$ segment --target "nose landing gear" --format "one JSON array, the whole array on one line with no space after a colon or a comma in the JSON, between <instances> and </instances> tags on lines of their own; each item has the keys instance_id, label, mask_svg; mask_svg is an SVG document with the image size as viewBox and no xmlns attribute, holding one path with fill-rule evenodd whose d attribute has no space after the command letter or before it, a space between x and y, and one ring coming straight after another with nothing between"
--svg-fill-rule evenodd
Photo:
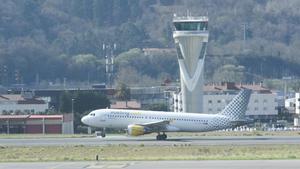
<instances>
[{"instance_id":1,"label":"nose landing gear","mask_svg":"<svg viewBox=\"0 0 300 169\"><path fill-rule=\"evenodd\" d=\"M103 128L100 135L102 138L106 137L106 135L105 128Z\"/></svg>"}]
</instances>

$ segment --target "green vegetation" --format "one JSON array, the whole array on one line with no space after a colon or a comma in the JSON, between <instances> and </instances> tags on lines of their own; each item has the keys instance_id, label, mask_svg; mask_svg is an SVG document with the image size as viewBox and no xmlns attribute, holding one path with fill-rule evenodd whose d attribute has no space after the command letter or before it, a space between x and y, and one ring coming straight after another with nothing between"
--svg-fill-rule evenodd
<instances>
[{"instance_id":1,"label":"green vegetation","mask_svg":"<svg viewBox=\"0 0 300 169\"><path fill-rule=\"evenodd\" d=\"M188 144L175 144L172 146L146 146L142 144L135 146L123 144L118 145L104 146L103 147L95 146L85 146L81 145L73 146L65 146L55 147L51 146L47 147L0 147L0 161L3 162L30 161L72 161L91 160L95 160L96 155L98 155L100 160L240 160L285 159L300 159L300 145L261 145L239 146L228 145L224 146L192 146Z\"/></svg>"},{"instance_id":2,"label":"green vegetation","mask_svg":"<svg viewBox=\"0 0 300 169\"><path fill-rule=\"evenodd\" d=\"M145 110L160 111L168 111L168 105L164 103L157 103L155 104L151 104L146 106L145 109Z\"/></svg>"},{"instance_id":3,"label":"green vegetation","mask_svg":"<svg viewBox=\"0 0 300 169\"><path fill-rule=\"evenodd\" d=\"M131 96L130 89L131 88L128 88L125 84L121 83L118 84L120 85L118 85L116 90L117 90L116 94L116 98L122 100L122 101L126 101L126 108L127 106L127 101L129 101Z\"/></svg>"},{"instance_id":4,"label":"green vegetation","mask_svg":"<svg viewBox=\"0 0 300 169\"><path fill-rule=\"evenodd\" d=\"M105 82L105 59L106 51L102 49L103 44L116 44L117 48L114 52L116 59L115 73L116 83L122 82L128 85L157 85L167 78L171 78L174 82L179 77L176 56L176 52L156 52L152 54L146 54L140 49L145 48L174 48L172 33L172 14L184 15L188 9L193 15L209 15L209 26L210 36L207 53L206 76L207 82L224 80L228 81L245 82L260 81L264 79L280 79L284 76L300 76L299 46L300 42L300 25L298 21L300 14L298 8L300 2L296 0L279 1L253 0L238 1L232 0L214 1L204 0L200 1L196 0L84 0L20 0L18 1L5 1L0 4L0 60L0 85L7 85L19 83L31 84L38 83L40 87L48 87L54 84L58 86L63 84L64 79L69 83L87 84L87 82ZM299 89L299 81L292 88ZM243 42L244 34L244 23L246 42Z\"/></svg>"},{"instance_id":5,"label":"green vegetation","mask_svg":"<svg viewBox=\"0 0 300 169\"><path fill-rule=\"evenodd\" d=\"M72 94L68 92L64 92L60 97L60 99L59 112L66 113L72 113L72 108L73 106L74 117L74 122L75 132L77 133L86 132L87 130L87 126L82 126L81 119L81 117L91 111L97 109L105 108L109 107L110 103L109 99L104 95L98 92L94 91L95 92L85 91L77 91ZM73 101L73 105L72 104Z\"/></svg>"}]
</instances>

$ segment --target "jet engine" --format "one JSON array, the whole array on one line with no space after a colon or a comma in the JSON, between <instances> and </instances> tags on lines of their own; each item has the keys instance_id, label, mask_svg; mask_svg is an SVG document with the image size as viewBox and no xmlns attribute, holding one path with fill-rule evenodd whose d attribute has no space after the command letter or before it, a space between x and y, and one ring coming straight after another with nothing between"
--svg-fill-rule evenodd
<instances>
[{"instance_id":1,"label":"jet engine","mask_svg":"<svg viewBox=\"0 0 300 169\"><path fill-rule=\"evenodd\" d=\"M133 136L137 136L147 134L152 132L146 127L139 125L128 125L127 130L129 135Z\"/></svg>"}]
</instances>

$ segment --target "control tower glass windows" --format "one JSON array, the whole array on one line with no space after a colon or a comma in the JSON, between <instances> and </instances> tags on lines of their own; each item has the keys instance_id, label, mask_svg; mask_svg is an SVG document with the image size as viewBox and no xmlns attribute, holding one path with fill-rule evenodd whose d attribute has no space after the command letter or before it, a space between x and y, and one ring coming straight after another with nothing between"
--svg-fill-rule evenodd
<instances>
[{"instance_id":1,"label":"control tower glass windows","mask_svg":"<svg viewBox=\"0 0 300 169\"><path fill-rule=\"evenodd\" d=\"M206 31L208 27L208 22L174 22L175 29L178 31Z\"/></svg>"}]
</instances>

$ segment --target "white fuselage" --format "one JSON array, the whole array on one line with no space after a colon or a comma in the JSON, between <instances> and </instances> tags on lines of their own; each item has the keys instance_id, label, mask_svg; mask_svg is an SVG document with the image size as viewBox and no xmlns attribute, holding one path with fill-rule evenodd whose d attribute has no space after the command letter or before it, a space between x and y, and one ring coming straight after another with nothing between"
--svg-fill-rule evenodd
<instances>
[{"instance_id":1,"label":"white fuselage","mask_svg":"<svg viewBox=\"0 0 300 169\"><path fill-rule=\"evenodd\" d=\"M199 132L217 130L230 128L234 126L230 123L231 119L223 115L215 114L217 115L207 114L185 113L166 112L158 111L129 110L109 109L100 109L93 111L87 115L82 118L82 122L90 126L104 128L122 129L126 129L130 125L134 124L138 125L141 124L154 123L160 121L170 121L165 130L167 132L174 132L178 131L191 132Z\"/></svg>"}]
</instances>

